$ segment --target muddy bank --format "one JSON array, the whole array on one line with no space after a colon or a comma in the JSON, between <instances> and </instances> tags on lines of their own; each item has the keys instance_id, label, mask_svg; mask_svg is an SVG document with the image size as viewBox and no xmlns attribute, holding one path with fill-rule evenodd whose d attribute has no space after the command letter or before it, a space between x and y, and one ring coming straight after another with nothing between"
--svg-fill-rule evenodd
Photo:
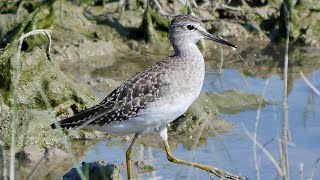
<instances>
[{"instance_id":1,"label":"muddy bank","mask_svg":"<svg viewBox=\"0 0 320 180\"><path fill-rule=\"evenodd\" d=\"M137 40L145 40L148 42L155 42L165 36L169 23L167 16L171 16L175 14L192 14L203 20L204 26L212 32L223 36L234 37L238 39L257 39L265 41L277 41L283 37L285 32L285 22L286 14L284 14L283 5L284 1L280 0L265 1L253 0L213 2L205 1L193 1L184 3L179 1L158 1L149 1L149 4L145 2L127 1L122 5L117 1L106 2L102 1L36 1L38 2L26 1L10 2L1 0L0 3L0 10L1 16L0 25L0 38L1 46L5 47L7 43L11 43L24 32L27 32L33 29L47 28L53 30L57 30L61 32L56 38L61 40L73 42L76 45L84 39L115 40L121 38L128 40L132 39ZM288 4L287 8L290 13L289 21L291 30L290 35L292 41L298 43L302 43L307 45L318 46L319 36L318 32L319 28L318 24L320 16L319 12L320 6L318 0L304 1L297 1L287 0ZM135 47L134 43L128 42ZM72 33L73 31L81 33Z\"/></svg>"},{"instance_id":2,"label":"muddy bank","mask_svg":"<svg viewBox=\"0 0 320 180\"><path fill-rule=\"evenodd\" d=\"M37 46L28 53L21 52L20 62L16 62L17 58L18 47L13 44L10 47L6 48L0 56L1 72L0 76L1 82L1 117L0 121L1 127L0 136L8 147L10 143L12 114L9 110L13 111L12 107L17 107L16 131L17 133L17 146L21 148L25 144L36 144L43 147L55 144L54 141L59 141L56 135L58 133L47 134L50 129L50 124L56 119L45 112L45 110L58 116L66 115L70 116L75 112L77 112L94 104L96 99L89 87L78 82L73 78L65 75L58 67L48 60L46 53ZM48 108L52 108L52 113ZM17 85L13 84L17 81ZM49 104L45 104L47 100Z\"/></svg>"},{"instance_id":3,"label":"muddy bank","mask_svg":"<svg viewBox=\"0 0 320 180\"><path fill-rule=\"evenodd\" d=\"M59 148L55 147L40 148L36 145L27 145L15 155L16 159L15 163L16 165L16 175L17 179L25 179L29 178L34 179L47 179L45 178L54 179L61 178L75 166L75 164L69 154ZM70 144L72 149L76 160L77 161L83 157L87 151L95 145L97 141L74 141ZM9 152L6 151L4 155L6 158L6 162L9 162ZM9 169L9 164L7 164L5 168ZM0 175L3 176L3 171L0 171ZM3 169L2 164L0 164L0 168Z\"/></svg>"}]
</instances>

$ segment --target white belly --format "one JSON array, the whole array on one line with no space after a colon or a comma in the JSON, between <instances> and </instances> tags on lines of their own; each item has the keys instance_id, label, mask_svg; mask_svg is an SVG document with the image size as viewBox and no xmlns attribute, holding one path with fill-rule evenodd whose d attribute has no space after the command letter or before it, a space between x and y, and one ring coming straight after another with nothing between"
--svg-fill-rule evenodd
<instances>
[{"instance_id":1,"label":"white belly","mask_svg":"<svg viewBox=\"0 0 320 180\"><path fill-rule=\"evenodd\" d=\"M96 130L108 132L114 134L129 134L148 131L152 131L152 130L164 125L174 120L180 116L187 111L187 110L199 94L180 95L176 94L172 94L171 96L149 104L147 108L140 111L136 117L118 122L114 122L103 126L95 125L88 125L85 127ZM170 100L173 96L174 98Z\"/></svg>"}]
</instances>

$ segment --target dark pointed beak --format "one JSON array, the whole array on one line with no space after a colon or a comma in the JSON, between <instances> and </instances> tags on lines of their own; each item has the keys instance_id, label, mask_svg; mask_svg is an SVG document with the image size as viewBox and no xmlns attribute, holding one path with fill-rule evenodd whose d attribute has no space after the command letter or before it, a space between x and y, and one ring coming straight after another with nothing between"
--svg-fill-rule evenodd
<instances>
[{"instance_id":1,"label":"dark pointed beak","mask_svg":"<svg viewBox=\"0 0 320 180\"><path fill-rule=\"evenodd\" d=\"M212 40L220 43L223 44L230 46L234 48L236 48L238 47L229 42L225 40L218 36L210 34L211 33L207 33L204 35L205 39Z\"/></svg>"}]
</instances>

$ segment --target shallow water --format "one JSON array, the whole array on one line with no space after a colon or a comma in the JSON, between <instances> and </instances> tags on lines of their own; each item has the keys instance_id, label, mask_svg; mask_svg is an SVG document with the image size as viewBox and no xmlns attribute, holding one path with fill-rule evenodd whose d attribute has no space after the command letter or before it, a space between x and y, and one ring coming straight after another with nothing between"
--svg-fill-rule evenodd
<instances>
[{"instance_id":1,"label":"shallow water","mask_svg":"<svg viewBox=\"0 0 320 180\"><path fill-rule=\"evenodd\" d=\"M262 150L257 146L257 163L254 161L254 143L245 132L247 130L252 137L255 131L257 110L249 110L235 114L225 114L221 117L236 124L235 128L224 134L209 138L206 144L193 150L185 149L181 143L173 151L176 156L182 159L189 160L218 167L233 173L254 179L258 176L262 179L281 179L275 166ZM314 93L302 79L295 73L288 76L296 76L289 81L288 112L289 141L287 144L287 152L286 156L289 164L288 169L290 179L306 179L310 178L317 179L320 175L320 145L319 141L320 135L320 96ZM261 95L265 89L264 96L270 103L261 109L260 116L257 128L257 141L265 147L275 160L276 164L281 168L280 153L280 140L283 135L283 107L282 103L283 97L283 83L282 76L277 74L270 75L266 78L251 76L247 76L240 70L229 68L223 69L222 74L218 76L215 64L207 68L206 78L203 90L219 92L230 89L235 89L254 94ZM136 145L134 151L134 160L143 160L154 167L155 171L143 173L136 172L134 176L140 179L209 179L206 172L168 162L164 151L156 148L140 145ZM81 161L92 162L92 161L103 160L111 163L120 164L125 162L125 152L130 142L117 143L116 140L104 140L92 148ZM320 71L313 68L312 72L308 72L307 78L312 82L314 86L320 89ZM126 171L123 165L121 172L123 178L126 178ZM256 164L258 165L259 175L257 175Z\"/></svg>"}]
</instances>

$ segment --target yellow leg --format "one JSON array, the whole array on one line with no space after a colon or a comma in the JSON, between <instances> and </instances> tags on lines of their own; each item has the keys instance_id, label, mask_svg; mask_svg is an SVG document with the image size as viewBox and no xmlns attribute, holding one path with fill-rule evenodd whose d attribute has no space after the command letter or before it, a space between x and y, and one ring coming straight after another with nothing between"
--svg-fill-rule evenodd
<instances>
[{"instance_id":1,"label":"yellow leg","mask_svg":"<svg viewBox=\"0 0 320 180\"><path fill-rule=\"evenodd\" d=\"M132 166L132 149L134 144L138 138L140 136L137 134L136 133L129 147L126 152L126 156L127 172L128 180L129 180L133 179Z\"/></svg>"},{"instance_id":2,"label":"yellow leg","mask_svg":"<svg viewBox=\"0 0 320 180\"><path fill-rule=\"evenodd\" d=\"M215 167L213 167L196 163L186 161L175 158L171 152L168 142L167 137L167 129L165 128L160 132L160 136L162 137L165 147L167 158L169 161L175 163L189 166L197 168L204 170L208 172L211 178L210 173L212 173L222 179L241 180L245 180L245 178L239 176L233 175L227 172L222 170Z\"/></svg>"}]
</instances>

